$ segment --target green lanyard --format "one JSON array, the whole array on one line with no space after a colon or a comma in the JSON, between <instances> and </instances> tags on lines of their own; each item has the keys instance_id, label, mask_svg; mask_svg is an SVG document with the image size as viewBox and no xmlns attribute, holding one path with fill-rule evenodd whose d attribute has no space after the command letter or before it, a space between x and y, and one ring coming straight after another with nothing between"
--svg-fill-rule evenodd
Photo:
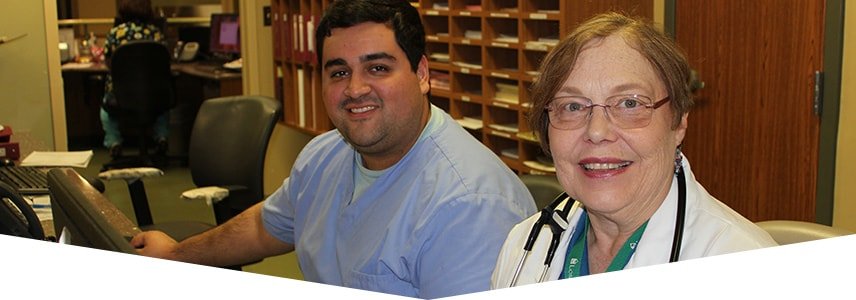
<instances>
[{"instance_id":1,"label":"green lanyard","mask_svg":"<svg viewBox=\"0 0 856 300\"><path fill-rule=\"evenodd\" d=\"M587 213L583 213L578 223L576 229L582 226L582 230L576 230L574 236L572 236L571 244L566 254L565 263L560 279L585 276L589 275L587 246L587 233L590 226L590 223L587 217ZM647 225L648 220L631 235L621 248L605 272L610 272L624 269L630 258L633 254L644 231Z\"/></svg>"}]
</instances>

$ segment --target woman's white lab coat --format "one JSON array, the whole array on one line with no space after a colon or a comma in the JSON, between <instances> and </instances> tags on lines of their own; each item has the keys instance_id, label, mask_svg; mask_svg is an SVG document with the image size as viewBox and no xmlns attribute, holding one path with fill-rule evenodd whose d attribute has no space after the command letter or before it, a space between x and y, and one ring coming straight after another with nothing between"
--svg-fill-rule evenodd
<instances>
[{"instance_id":1,"label":"woman's white lab coat","mask_svg":"<svg viewBox=\"0 0 856 300\"><path fill-rule=\"evenodd\" d=\"M736 212L712 196L696 181L686 158L682 160L687 182L686 214L680 260L684 260L759 248L777 245L770 235ZM670 192L665 200L651 218L642 236L637 249L625 268L632 268L665 263L669 261L675 225L678 193L677 188L677 176L674 176ZM515 226L509 234L498 257L491 283L493 289L508 287L523 253L523 246L533 225L537 220L540 214L535 214ZM549 227L544 225L531 252L525 261L516 285L523 285L538 282L543 269L546 252L552 237ZM545 281L557 280L563 268L568 244L583 210L579 209L568 218L569 228L561 236L560 243L551 264ZM567 200L559 205L559 210L568 204Z\"/></svg>"}]
</instances>

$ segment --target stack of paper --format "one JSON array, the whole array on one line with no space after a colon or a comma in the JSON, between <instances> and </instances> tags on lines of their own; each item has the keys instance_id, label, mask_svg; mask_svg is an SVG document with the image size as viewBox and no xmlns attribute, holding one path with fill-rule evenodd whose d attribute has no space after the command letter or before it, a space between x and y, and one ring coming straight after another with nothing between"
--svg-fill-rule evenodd
<instances>
[{"instance_id":1,"label":"stack of paper","mask_svg":"<svg viewBox=\"0 0 856 300\"><path fill-rule=\"evenodd\" d=\"M505 34L500 34L499 37L498 37L494 40L498 42L509 43L517 43L519 42L519 38L516 36Z\"/></svg>"},{"instance_id":2,"label":"stack of paper","mask_svg":"<svg viewBox=\"0 0 856 300\"><path fill-rule=\"evenodd\" d=\"M429 57L434 61L447 63L450 59L450 55L447 53L431 53Z\"/></svg>"},{"instance_id":3,"label":"stack of paper","mask_svg":"<svg viewBox=\"0 0 856 300\"><path fill-rule=\"evenodd\" d=\"M34 151L24 159L21 163L22 166L41 166L64 167L71 167L86 168L88 165L93 155L93 150L88 150L86 151L58 152L40 151Z\"/></svg>"},{"instance_id":4,"label":"stack of paper","mask_svg":"<svg viewBox=\"0 0 856 300\"><path fill-rule=\"evenodd\" d=\"M490 124L489 127L493 129L507 132L516 133L519 131L518 126L516 123L511 123L509 124Z\"/></svg>"},{"instance_id":5,"label":"stack of paper","mask_svg":"<svg viewBox=\"0 0 856 300\"><path fill-rule=\"evenodd\" d=\"M464 38L475 39L481 39L482 37L482 33L481 31L473 30L466 30L464 36L466 37Z\"/></svg>"},{"instance_id":6,"label":"stack of paper","mask_svg":"<svg viewBox=\"0 0 856 300\"><path fill-rule=\"evenodd\" d=\"M497 100L501 101L515 104L519 103L519 90L518 86L514 84L504 83L497 82L495 85L496 91L494 98Z\"/></svg>"},{"instance_id":7,"label":"stack of paper","mask_svg":"<svg viewBox=\"0 0 856 300\"><path fill-rule=\"evenodd\" d=\"M429 82L432 88L435 89L450 90L450 77L448 73L431 70L430 73L430 78Z\"/></svg>"},{"instance_id":8,"label":"stack of paper","mask_svg":"<svg viewBox=\"0 0 856 300\"><path fill-rule=\"evenodd\" d=\"M483 67L479 64L475 64L459 61L455 61L451 63L453 64L460 67L465 68L477 69L481 69Z\"/></svg>"},{"instance_id":9,"label":"stack of paper","mask_svg":"<svg viewBox=\"0 0 856 300\"><path fill-rule=\"evenodd\" d=\"M455 120L462 126L462 127L473 130L477 130L482 128L483 126L483 121L480 119L469 117L463 117L465 118Z\"/></svg>"},{"instance_id":10,"label":"stack of paper","mask_svg":"<svg viewBox=\"0 0 856 300\"><path fill-rule=\"evenodd\" d=\"M449 10L449 7L448 2L435 2L432 6L433 9L440 10Z\"/></svg>"},{"instance_id":11,"label":"stack of paper","mask_svg":"<svg viewBox=\"0 0 856 300\"><path fill-rule=\"evenodd\" d=\"M514 159L519 159L518 149L515 147L513 148L507 148L500 151L501 155L507 157Z\"/></svg>"}]
</instances>

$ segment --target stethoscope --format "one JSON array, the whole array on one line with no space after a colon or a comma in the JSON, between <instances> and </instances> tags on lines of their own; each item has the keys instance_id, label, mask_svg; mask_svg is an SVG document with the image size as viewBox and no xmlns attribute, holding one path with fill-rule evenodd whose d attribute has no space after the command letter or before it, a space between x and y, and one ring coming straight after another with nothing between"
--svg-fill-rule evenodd
<instances>
[{"instance_id":1,"label":"stethoscope","mask_svg":"<svg viewBox=\"0 0 856 300\"><path fill-rule=\"evenodd\" d=\"M581 208L581 203L569 197L567 193L563 193L554 199L552 203L541 210L539 218L534 224L528 236L523 248L524 252L517 266L514 274L512 278L510 286L515 286L523 266L524 262L530 253L539 234L543 226L549 226L552 233L552 237L551 242L547 251L544 263L544 267L540 276L538 282L544 282L547 272L559 245L562 233L569 227L568 218ZM679 166L675 172L678 177L678 195L677 214L669 263L679 261L681 244L684 228L684 222L686 210L686 180L683 167ZM567 198L569 203L564 206L561 211L556 208Z\"/></svg>"}]
</instances>

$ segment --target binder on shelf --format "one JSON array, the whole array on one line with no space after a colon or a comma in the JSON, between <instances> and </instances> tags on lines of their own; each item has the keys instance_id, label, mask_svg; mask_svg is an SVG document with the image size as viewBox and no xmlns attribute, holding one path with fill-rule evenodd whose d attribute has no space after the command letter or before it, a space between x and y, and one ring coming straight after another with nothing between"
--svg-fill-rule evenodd
<instances>
[{"instance_id":1,"label":"binder on shelf","mask_svg":"<svg viewBox=\"0 0 856 300\"><path fill-rule=\"evenodd\" d=\"M302 14L298 16L296 21L298 25L298 43L297 48L296 61L301 62L305 62L306 44L306 28L304 20L304 16Z\"/></svg>"},{"instance_id":2,"label":"binder on shelf","mask_svg":"<svg viewBox=\"0 0 856 300\"><path fill-rule=\"evenodd\" d=\"M281 31L282 31L280 36L282 40L285 44L280 46L283 48L284 59L287 61L293 61L293 25L289 18L289 14L283 11L281 15L281 22L282 26Z\"/></svg>"},{"instance_id":3,"label":"binder on shelf","mask_svg":"<svg viewBox=\"0 0 856 300\"><path fill-rule=\"evenodd\" d=\"M297 88L298 112L298 125L301 127L306 127L306 100L304 71L303 68L297 68Z\"/></svg>"},{"instance_id":4,"label":"binder on shelf","mask_svg":"<svg viewBox=\"0 0 856 300\"><path fill-rule=\"evenodd\" d=\"M304 55L304 61L310 64L315 65L317 61L315 50L315 40L314 36L315 28L315 21L316 17L314 15L306 16L305 22L306 34L306 52Z\"/></svg>"},{"instance_id":5,"label":"binder on shelf","mask_svg":"<svg viewBox=\"0 0 856 300\"><path fill-rule=\"evenodd\" d=\"M300 40L301 35L300 24L299 20L303 18L297 14L293 14L291 23L292 25L291 30L292 28L292 40L291 38L292 46L292 58L295 63L299 61L300 45L301 45Z\"/></svg>"}]
</instances>

